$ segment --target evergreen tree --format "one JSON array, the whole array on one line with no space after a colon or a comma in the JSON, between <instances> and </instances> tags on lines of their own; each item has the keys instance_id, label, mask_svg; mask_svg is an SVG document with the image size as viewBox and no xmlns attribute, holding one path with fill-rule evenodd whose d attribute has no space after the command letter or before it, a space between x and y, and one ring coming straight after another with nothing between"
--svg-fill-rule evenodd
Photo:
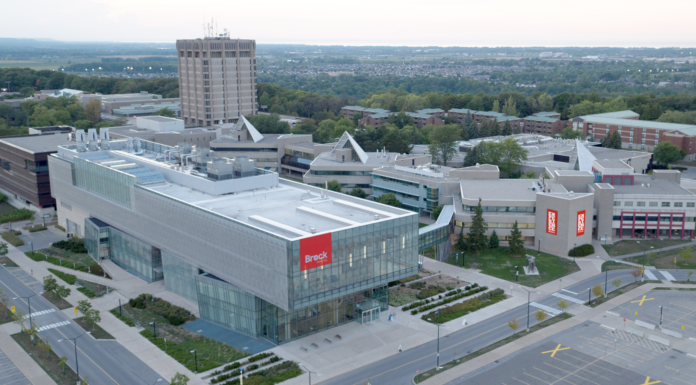
<instances>
[{"instance_id":1,"label":"evergreen tree","mask_svg":"<svg viewBox=\"0 0 696 385\"><path fill-rule=\"evenodd\" d=\"M492 111L495 112L500 112L500 104L498 100L496 99L493 104Z\"/></svg>"},{"instance_id":2,"label":"evergreen tree","mask_svg":"<svg viewBox=\"0 0 696 385\"><path fill-rule=\"evenodd\" d=\"M458 250L463 251L465 251L467 246L464 240L463 231L463 225L460 230L460 233L457 242L456 246Z\"/></svg>"},{"instance_id":3,"label":"evergreen tree","mask_svg":"<svg viewBox=\"0 0 696 385\"><path fill-rule=\"evenodd\" d=\"M459 125L461 132L461 136L463 140L469 140L469 131L466 123L460 123Z\"/></svg>"},{"instance_id":4,"label":"evergreen tree","mask_svg":"<svg viewBox=\"0 0 696 385\"><path fill-rule=\"evenodd\" d=\"M515 221L511 232L509 238L509 246L511 255L517 255L519 256L523 254L524 250L524 242L522 239L521 231L519 230L517 221Z\"/></svg>"},{"instance_id":5,"label":"evergreen tree","mask_svg":"<svg viewBox=\"0 0 696 385\"><path fill-rule=\"evenodd\" d=\"M603 147L617 149L621 149L622 146L621 137L618 131L619 130L613 130L606 136L603 142Z\"/></svg>"},{"instance_id":6,"label":"evergreen tree","mask_svg":"<svg viewBox=\"0 0 696 385\"><path fill-rule=\"evenodd\" d=\"M509 120L506 120L504 123L503 129L502 131L502 135L507 136L512 135L512 127Z\"/></svg>"},{"instance_id":7,"label":"evergreen tree","mask_svg":"<svg viewBox=\"0 0 696 385\"><path fill-rule=\"evenodd\" d=\"M511 95L506 101L503 107L502 111L505 115L510 116L517 116L516 104L513 99Z\"/></svg>"},{"instance_id":8,"label":"evergreen tree","mask_svg":"<svg viewBox=\"0 0 696 385\"><path fill-rule=\"evenodd\" d=\"M501 133L500 126L497 120L498 119L494 119L491 124L491 136L497 136L501 135Z\"/></svg>"},{"instance_id":9,"label":"evergreen tree","mask_svg":"<svg viewBox=\"0 0 696 385\"><path fill-rule=\"evenodd\" d=\"M467 167L474 166L478 163L479 163L479 159L477 150L477 146L472 147L469 152L467 152L463 163L463 167Z\"/></svg>"},{"instance_id":10,"label":"evergreen tree","mask_svg":"<svg viewBox=\"0 0 696 385\"><path fill-rule=\"evenodd\" d=\"M481 125L479 132L479 137L484 138L489 137L490 135L490 125L488 120L484 119Z\"/></svg>"},{"instance_id":11,"label":"evergreen tree","mask_svg":"<svg viewBox=\"0 0 696 385\"><path fill-rule=\"evenodd\" d=\"M489 240L489 247L492 249L498 248L499 246L499 239L495 230L494 230Z\"/></svg>"},{"instance_id":12,"label":"evergreen tree","mask_svg":"<svg viewBox=\"0 0 696 385\"><path fill-rule=\"evenodd\" d=\"M480 133L478 128L478 124L475 121L471 120L468 125L469 139L475 139L480 137Z\"/></svg>"},{"instance_id":13,"label":"evergreen tree","mask_svg":"<svg viewBox=\"0 0 696 385\"><path fill-rule=\"evenodd\" d=\"M472 252L479 253L485 249L487 245L487 238L485 234L488 228L488 227L483 217L483 212L481 204L481 198L479 198L479 202L475 210L468 236L468 249Z\"/></svg>"}]
</instances>

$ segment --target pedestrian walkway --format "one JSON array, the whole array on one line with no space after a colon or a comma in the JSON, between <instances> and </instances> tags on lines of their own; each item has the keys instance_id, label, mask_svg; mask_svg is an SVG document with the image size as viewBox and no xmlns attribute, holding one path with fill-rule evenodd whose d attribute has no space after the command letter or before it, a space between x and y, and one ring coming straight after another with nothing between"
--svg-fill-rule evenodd
<instances>
[{"instance_id":1,"label":"pedestrian walkway","mask_svg":"<svg viewBox=\"0 0 696 385\"><path fill-rule=\"evenodd\" d=\"M695 247L696 245L696 240L686 243L670 246L652 250L654 253L655 251L660 252L670 250L675 250L683 248L688 246ZM644 256L646 252L638 252L618 256L610 257L616 259L623 259L633 257Z\"/></svg>"},{"instance_id":2,"label":"pedestrian walkway","mask_svg":"<svg viewBox=\"0 0 696 385\"><path fill-rule=\"evenodd\" d=\"M4 327L0 327L0 384L25 385L31 384L36 385L54 385L56 384L45 372L7 332Z\"/></svg>"}]
</instances>

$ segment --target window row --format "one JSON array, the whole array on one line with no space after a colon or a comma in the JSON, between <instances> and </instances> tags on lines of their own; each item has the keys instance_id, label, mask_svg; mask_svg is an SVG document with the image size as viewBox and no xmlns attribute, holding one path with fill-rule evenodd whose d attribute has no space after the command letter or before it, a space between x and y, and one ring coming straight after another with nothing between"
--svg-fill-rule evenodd
<instances>
[{"instance_id":1,"label":"window row","mask_svg":"<svg viewBox=\"0 0 696 385\"><path fill-rule=\"evenodd\" d=\"M684 202L647 202L648 207L661 207L665 208L672 207L679 208L684 207ZM623 207L633 207L635 202L635 207L646 207L646 201L640 201L636 202L632 201L623 201ZM686 207L691 208L696 207L696 202L686 202ZM614 206L618 207L622 206L621 201L614 201Z\"/></svg>"}]
</instances>

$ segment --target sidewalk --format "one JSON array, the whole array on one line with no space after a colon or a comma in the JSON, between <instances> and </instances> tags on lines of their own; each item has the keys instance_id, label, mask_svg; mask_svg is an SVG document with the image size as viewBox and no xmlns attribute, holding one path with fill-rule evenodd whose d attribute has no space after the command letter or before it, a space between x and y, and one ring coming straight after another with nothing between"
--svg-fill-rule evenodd
<instances>
[{"instance_id":1,"label":"sidewalk","mask_svg":"<svg viewBox=\"0 0 696 385\"><path fill-rule=\"evenodd\" d=\"M178 372L187 375L191 380L189 384L204 384L208 382L200 380L200 376L193 373L139 334L142 329L128 326L109 312L118 305L107 298L99 298L92 300L77 290L75 285L65 285L71 289L71 295L65 300L74 305L81 300L89 300L92 304L94 309L99 310L102 320L100 326L147 365L168 381ZM35 262L11 245L8 245L8 256L26 272L33 272L33 277L42 283L44 276L52 275L47 269L49 264L52 269L57 266L43 262ZM132 289L144 289L150 285L134 276L132 280L117 282L110 282L110 286L120 286L125 287L129 285L133 285ZM154 291L155 292L164 291L164 285L160 282L160 287L146 291L141 291L137 293ZM76 271L66 271L72 274ZM171 292L171 296L177 296ZM93 276L98 279L104 279Z\"/></svg>"},{"instance_id":2,"label":"sidewalk","mask_svg":"<svg viewBox=\"0 0 696 385\"><path fill-rule=\"evenodd\" d=\"M428 385L444 384L457 379L467 374L521 350L540 341L574 327L594 318L599 316L603 321L607 311L624 303L634 298L645 294L657 287L661 287L666 286L663 284L646 284L610 300L595 308L590 308L583 305L584 311L579 311L573 318L563 321L530 334L483 355L468 361L465 365L461 365L441 373L422 383ZM693 285L672 285L676 287L693 288ZM691 344L690 353L696 352L696 347Z\"/></svg>"},{"instance_id":3,"label":"sidewalk","mask_svg":"<svg viewBox=\"0 0 696 385\"><path fill-rule=\"evenodd\" d=\"M46 373L26 352L10 335L3 325L0 329L0 349L33 385L56 385L56 382L52 379ZM22 383L20 380L16 383Z\"/></svg>"}]
</instances>

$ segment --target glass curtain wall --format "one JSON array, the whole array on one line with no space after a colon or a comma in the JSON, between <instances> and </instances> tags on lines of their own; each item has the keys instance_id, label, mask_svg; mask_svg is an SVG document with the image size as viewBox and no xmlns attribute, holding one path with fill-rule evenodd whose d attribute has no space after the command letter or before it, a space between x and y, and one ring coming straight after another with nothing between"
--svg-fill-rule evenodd
<instances>
[{"instance_id":1,"label":"glass curtain wall","mask_svg":"<svg viewBox=\"0 0 696 385\"><path fill-rule=\"evenodd\" d=\"M131 175L76 157L74 159L74 176L75 186L82 188L99 196L126 207L131 207L131 189L135 181L135 177Z\"/></svg>"},{"instance_id":2,"label":"glass curtain wall","mask_svg":"<svg viewBox=\"0 0 696 385\"><path fill-rule=\"evenodd\" d=\"M152 282L163 279L162 260L161 251L157 248L150 245L130 235L110 226L109 231L110 255L113 262L127 271L148 282Z\"/></svg>"},{"instance_id":3,"label":"glass curtain wall","mask_svg":"<svg viewBox=\"0 0 696 385\"><path fill-rule=\"evenodd\" d=\"M202 273L197 267L193 266L170 254L162 251L162 264L164 276L165 289L166 289L189 299L196 301L198 300L196 282L196 276Z\"/></svg>"},{"instance_id":4,"label":"glass curtain wall","mask_svg":"<svg viewBox=\"0 0 696 385\"><path fill-rule=\"evenodd\" d=\"M208 273L195 276L197 286L199 310L201 318L217 324L254 337L258 336L259 311L261 307L262 300Z\"/></svg>"}]
</instances>

